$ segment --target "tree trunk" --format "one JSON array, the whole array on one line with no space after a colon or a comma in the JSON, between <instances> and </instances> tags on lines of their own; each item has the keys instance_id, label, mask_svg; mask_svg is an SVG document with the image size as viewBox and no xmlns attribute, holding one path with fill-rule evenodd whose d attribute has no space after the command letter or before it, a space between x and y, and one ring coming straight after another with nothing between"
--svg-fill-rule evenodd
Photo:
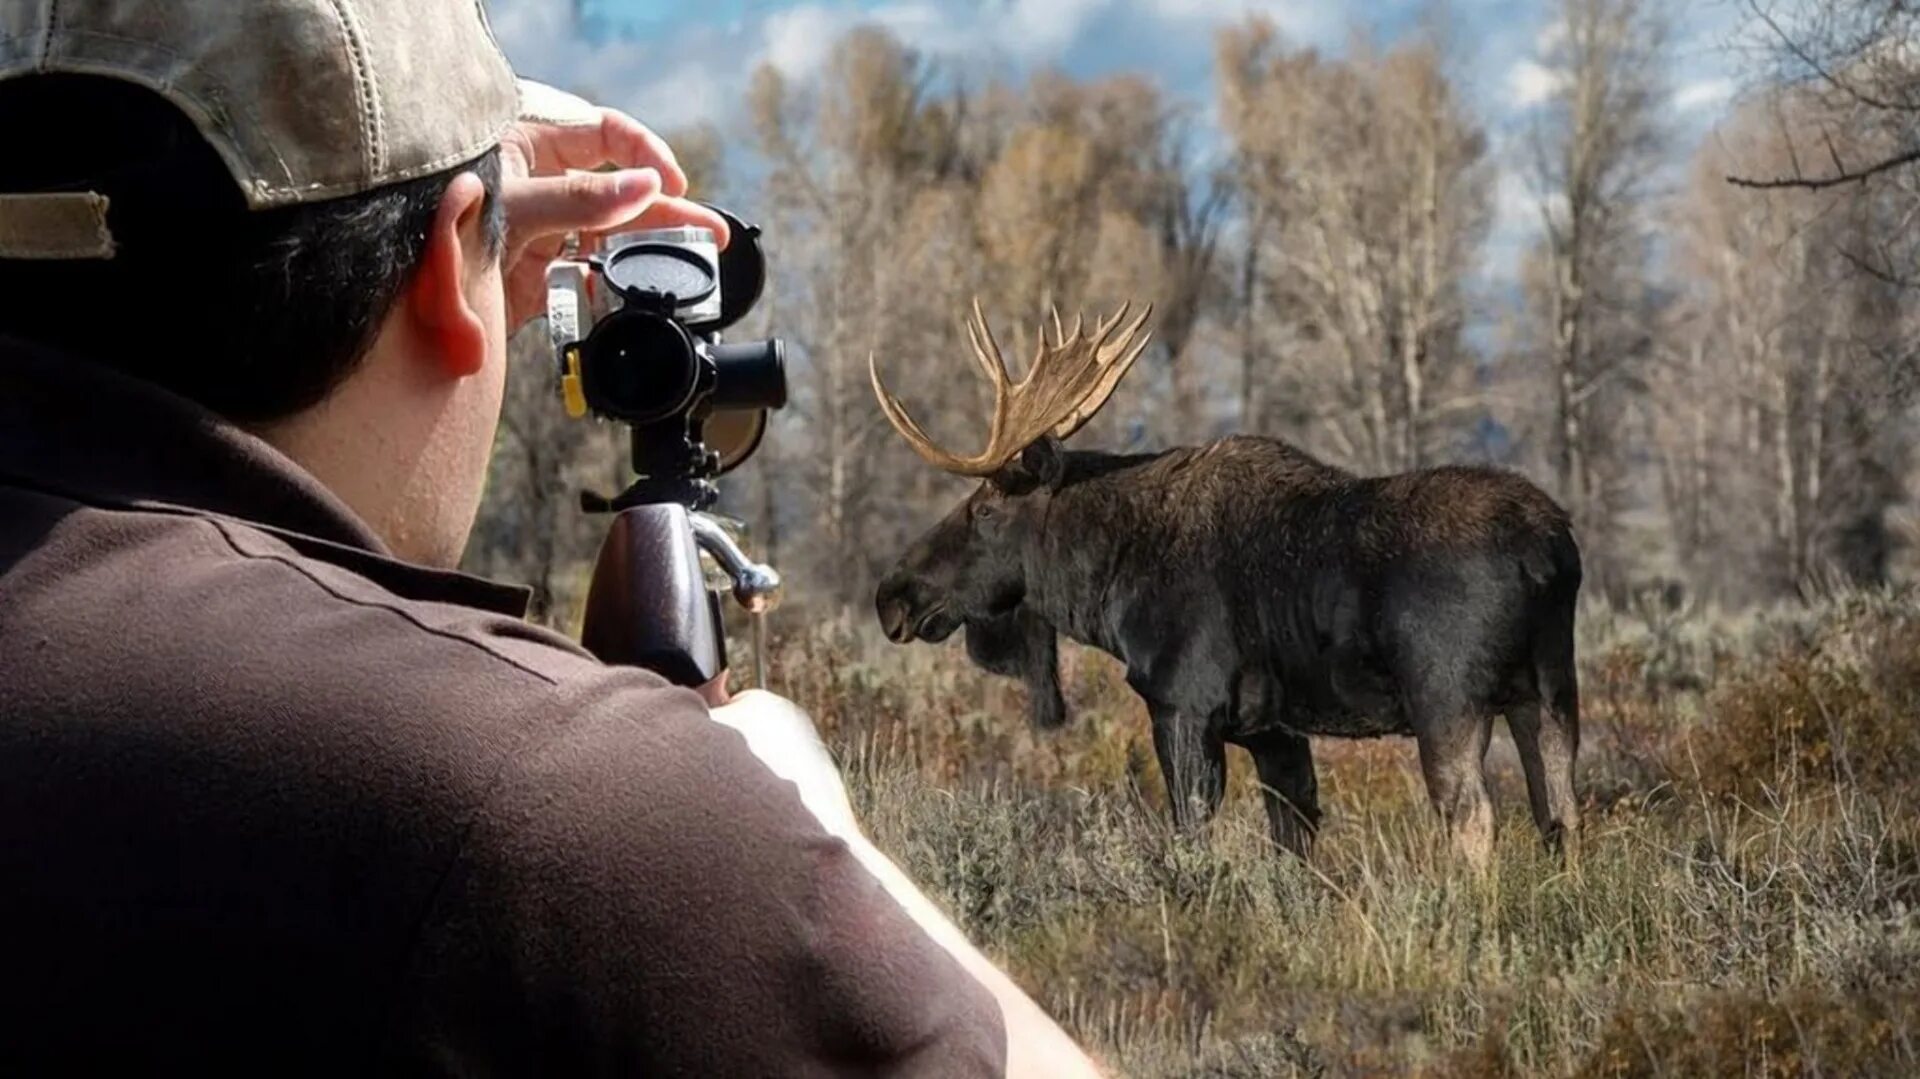
<instances>
[{"instance_id":1,"label":"tree trunk","mask_svg":"<svg viewBox=\"0 0 1920 1079\"><path fill-rule=\"evenodd\" d=\"M1241 383L1239 399L1240 425L1244 432L1253 433L1260 429L1256 385L1260 372L1257 311L1258 307L1259 253L1264 231L1264 216L1255 208L1249 218L1246 248L1242 264L1240 305Z\"/></svg>"}]
</instances>

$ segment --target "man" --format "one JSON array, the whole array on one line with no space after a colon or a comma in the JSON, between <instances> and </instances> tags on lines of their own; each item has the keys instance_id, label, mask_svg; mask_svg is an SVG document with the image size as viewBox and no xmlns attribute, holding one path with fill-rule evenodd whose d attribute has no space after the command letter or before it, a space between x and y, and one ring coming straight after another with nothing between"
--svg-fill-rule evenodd
<instances>
[{"instance_id":1,"label":"man","mask_svg":"<svg viewBox=\"0 0 1920 1079\"><path fill-rule=\"evenodd\" d=\"M0 987L0 1074L155 1072L726 1075L1088 1073L1086 1057L859 834L837 776L803 715L765 694L715 708L645 672L613 669L522 620L526 593L453 573L476 512L501 401L507 335L539 308L544 265L571 231L722 222L682 198L686 181L667 147L634 120L513 79L474 0L0 0Z\"/></svg>"}]
</instances>

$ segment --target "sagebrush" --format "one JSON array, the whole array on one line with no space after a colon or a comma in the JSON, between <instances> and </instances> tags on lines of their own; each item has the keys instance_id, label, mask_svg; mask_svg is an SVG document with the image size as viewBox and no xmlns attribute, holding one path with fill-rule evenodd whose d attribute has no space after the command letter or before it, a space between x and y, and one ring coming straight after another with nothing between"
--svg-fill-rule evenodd
<instances>
[{"instance_id":1,"label":"sagebrush","mask_svg":"<svg viewBox=\"0 0 1920 1079\"><path fill-rule=\"evenodd\" d=\"M1920 730L1920 604L1912 594L1848 595L1811 610L1670 624L1590 611L1582 644L1587 716L1581 766L1586 825L1572 860L1546 855L1527 823L1523 782L1503 734L1493 750L1503 825L1495 873L1483 879L1453 862L1425 801L1410 740L1318 744L1328 822L1312 864L1271 855L1248 762L1235 757L1228 803L1205 846L1180 841L1167 825L1144 712L1111 660L1076 650L1062 660L1074 721L1066 733L1042 737L1024 729L1019 687L971 671L958 648L888 648L867 627L829 622L780 642L776 686L812 710L841 755L868 827L1036 997L1121 1073L1140 1076L1427 1075L1906 1075L1920 1069L1920 832L1910 817Z\"/></svg>"}]
</instances>

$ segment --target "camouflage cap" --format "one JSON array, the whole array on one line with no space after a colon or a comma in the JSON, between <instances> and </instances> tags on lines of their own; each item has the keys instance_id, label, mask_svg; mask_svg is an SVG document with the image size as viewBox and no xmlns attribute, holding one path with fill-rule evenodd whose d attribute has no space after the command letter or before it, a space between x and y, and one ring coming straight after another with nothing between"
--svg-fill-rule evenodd
<instances>
[{"instance_id":1,"label":"camouflage cap","mask_svg":"<svg viewBox=\"0 0 1920 1079\"><path fill-rule=\"evenodd\" d=\"M515 78L493 35L480 0L0 0L0 79L47 73L89 74L124 79L158 91L190 117L228 166L250 206L257 209L351 195L447 169L486 153L517 118L566 125L600 123L599 113L577 97ZM0 194L0 258L110 258L104 199L90 192Z\"/></svg>"}]
</instances>

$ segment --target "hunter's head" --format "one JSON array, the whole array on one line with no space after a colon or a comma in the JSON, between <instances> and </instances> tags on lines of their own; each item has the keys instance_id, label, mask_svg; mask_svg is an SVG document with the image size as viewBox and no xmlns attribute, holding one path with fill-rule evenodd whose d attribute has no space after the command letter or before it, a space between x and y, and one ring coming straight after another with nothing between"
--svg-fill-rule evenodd
<instances>
[{"instance_id":1,"label":"hunter's head","mask_svg":"<svg viewBox=\"0 0 1920 1079\"><path fill-rule=\"evenodd\" d=\"M0 337L130 377L211 412L277 450L330 490L398 557L439 567L458 564L481 502L506 388L509 333L545 309L545 267L573 233L591 248L606 231L692 225L727 235L719 216L677 200L686 178L662 143L632 118L515 77L475 0L362 0L350 5L293 0L168 0L164 3L64 2L0 5Z\"/></svg>"},{"instance_id":2,"label":"hunter's head","mask_svg":"<svg viewBox=\"0 0 1920 1079\"><path fill-rule=\"evenodd\" d=\"M1054 314L1051 338L1043 328L1035 356L1022 380L1014 382L977 302L966 326L974 359L993 387L995 401L986 448L976 456L963 456L935 445L872 371L874 389L890 422L925 461L948 472L982 481L970 496L914 544L879 586L875 605L884 632L896 643L945 640L963 625L977 625L1007 615L1020 605L1027 591L1026 552L1042 528L1050 498L1066 474L1062 442L1097 414L1146 345L1149 309L1130 322L1131 306L1089 330L1081 323L1068 330Z\"/></svg>"}]
</instances>

